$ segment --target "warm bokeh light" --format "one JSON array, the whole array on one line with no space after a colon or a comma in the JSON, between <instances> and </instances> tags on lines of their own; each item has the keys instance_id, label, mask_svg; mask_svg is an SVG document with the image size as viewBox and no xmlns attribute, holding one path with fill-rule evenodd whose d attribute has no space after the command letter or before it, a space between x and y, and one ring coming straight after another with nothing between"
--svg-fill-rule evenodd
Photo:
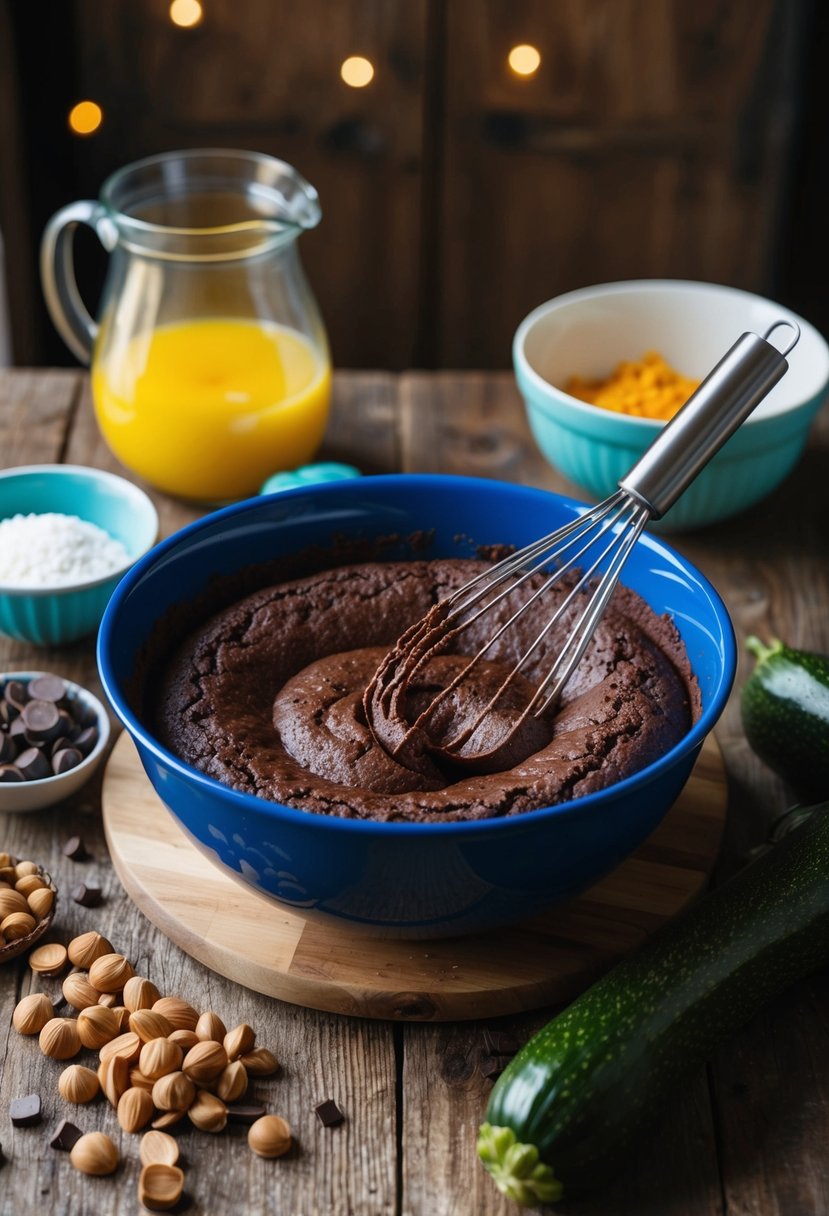
<instances>
[{"instance_id":1,"label":"warm bokeh light","mask_svg":"<svg viewBox=\"0 0 829 1216\"><path fill-rule=\"evenodd\" d=\"M172 0L169 11L170 20L176 25L183 28L191 28L199 24L203 17L203 9L200 0Z\"/></svg>"},{"instance_id":2,"label":"warm bokeh light","mask_svg":"<svg viewBox=\"0 0 829 1216\"><path fill-rule=\"evenodd\" d=\"M511 69L515 74L527 77L535 74L541 64L541 55L537 48L529 44L521 44L513 47L510 51L508 57L508 62Z\"/></svg>"},{"instance_id":3,"label":"warm bokeh light","mask_svg":"<svg viewBox=\"0 0 829 1216\"><path fill-rule=\"evenodd\" d=\"M375 73L372 63L363 56L351 56L342 63L340 71L342 80L352 88L361 88L367 86L373 78Z\"/></svg>"},{"instance_id":4,"label":"warm bokeh light","mask_svg":"<svg viewBox=\"0 0 829 1216\"><path fill-rule=\"evenodd\" d=\"M69 126L73 133L80 135L88 135L94 133L100 126L103 120L103 111L98 104L90 100L83 100L74 105L70 111L68 118Z\"/></svg>"}]
</instances>

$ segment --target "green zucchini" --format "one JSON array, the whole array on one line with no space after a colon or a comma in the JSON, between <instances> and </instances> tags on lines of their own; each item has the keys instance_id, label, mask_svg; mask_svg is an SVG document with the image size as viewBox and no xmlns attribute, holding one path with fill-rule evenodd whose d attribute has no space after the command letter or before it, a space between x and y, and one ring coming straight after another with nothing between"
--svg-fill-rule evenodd
<instances>
[{"instance_id":1,"label":"green zucchini","mask_svg":"<svg viewBox=\"0 0 829 1216\"><path fill-rule=\"evenodd\" d=\"M829 802L825 802L769 851L661 929L551 1021L519 1052L494 1086L478 1141L478 1154L503 1193L525 1206L554 1201L564 1193L594 1185L618 1171L642 1131L655 1117L681 1077L709 1057L718 1041L751 1017L760 1006L796 980L829 962Z\"/></svg>"},{"instance_id":2,"label":"green zucchini","mask_svg":"<svg viewBox=\"0 0 829 1216\"><path fill-rule=\"evenodd\" d=\"M741 701L743 727L750 745L769 766L789 783L798 794L807 798L823 798L829 796L829 656L793 649L776 639L767 646L755 637L748 637L746 645L759 661L744 686Z\"/></svg>"}]
</instances>

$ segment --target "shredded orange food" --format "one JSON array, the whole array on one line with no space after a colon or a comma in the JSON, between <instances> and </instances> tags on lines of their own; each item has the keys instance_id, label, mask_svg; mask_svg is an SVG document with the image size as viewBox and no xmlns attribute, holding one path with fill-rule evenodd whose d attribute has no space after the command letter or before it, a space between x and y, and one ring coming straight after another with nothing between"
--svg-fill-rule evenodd
<instances>
[{"instance_id":1,"label":"shredded orange food","mask_svg":"<svg viewBox=\"0 0 829 1216\"><path fill-rule=\"evenodd\" d=\"M674 415L698 386L700 381L682 375L673 369L658 352L649 351L636 361L623 361L604 379L592 380L577 376L571 377L565 385L565 391L581 400L605 409L641 417L668 420Z\"/></svg>"}]
</instances>

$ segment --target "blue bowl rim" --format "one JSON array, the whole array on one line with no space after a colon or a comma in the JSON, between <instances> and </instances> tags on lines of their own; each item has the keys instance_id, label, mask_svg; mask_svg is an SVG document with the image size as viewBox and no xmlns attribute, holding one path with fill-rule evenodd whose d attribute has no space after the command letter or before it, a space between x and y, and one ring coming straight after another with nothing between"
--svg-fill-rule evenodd
<instances>
[{"instance_id":1,"label":"blue bowl rim","mask_svg":"<svg viewBox=\"0 0 829 1216\"><path fill-rule=\"evenodd\" d=\"M121 565L103 576L69 583L31 587L14 584L0 584L0 595L16 598L39 599L49 596L64 596L77 592L91 590L118 580L133 564L151 548L158 535L159 519L154 503L144 491L129 480L114 473L88 466L55 463L45 464L13 466L0 470L0 481L10 481L19 476L37 474L58 478L68 473L82 476L90 481L99 481L109 486L123 498L130 500L141 508L148 521L147 534L152 534L152 539ZM4 515L0 518L10 518Z\"/></svg>"},{"instance_id":2,"label":"blue bowl rim","mask_svg":"<svg viewBox=\"0 0 829 1216\"><path fill-rule=\"evenodd\" d=\"M512 348L513 364L517 378L523 378L543 395L555 394L563 407L571 409L575 414L593 418L605 411L569 394L562 388L544 379L530 364L524 351L527 336L534 325L554 308L595 296L608 296L657 289L669 292L700 294L707 290L758 301L778 308L782 319L793 319L804 332L809 330L823 348L825 370L822 381L814 394L802 400L778 407L773 413L764 415L751 414L742 425L757 428L787 414L794 414L803 409L818 408L829 385L829 345L819 330L810 322L789 308L757 293L719 283L701 280L653 279L622 280L584 286L559 295L537 305L519 324L513 337ZM611 412L612 417L619 420L618 425L630 425L635 431L656 432L666 425L664 420Z\"/></svg>"},{"instance_id":3,"label":"blue bowl rim","mask_svg":"<svg viewBox=\"0 0 829 1216\"><path fill-rule=\"evenodd\" d=\"M695 566L658 537L645 533L637 543L674 558L698 583L707 594L722 627L724 658L719 684L699 720L677 744L656 761L631 776L600 791L550 807L527 811L515 816L471 821L428 823L389 822L318 815L237 791L181 760L161 745L146 729L121 697L108 656L114 644L115 623L120 603L153 564L181 542L224 519L243 514L274 498L256 496L217 510L175 532L141 557L120 581L105 610L97 638L96 655L101 684L113 710L135 741L147 750L156 761L183 779L234 807L288 823L327 832L389 837L474 836L507 831L515 832L544 820L600 811L606 802L639 786L644 787L659 779L663 773L699 747L715 724L728 700L736 671L736 642L729 614L716 589ZM389 474L300 487L280 492L279 500L316 495L360 494L370 486L380 493L386 485L399 487L402 479L414 488L441 487L504 489L536 500L556 499L571 508L586 512L590 506L573 498L532 487L486 479L444 474Z\"/></svg>"}]
</instances>

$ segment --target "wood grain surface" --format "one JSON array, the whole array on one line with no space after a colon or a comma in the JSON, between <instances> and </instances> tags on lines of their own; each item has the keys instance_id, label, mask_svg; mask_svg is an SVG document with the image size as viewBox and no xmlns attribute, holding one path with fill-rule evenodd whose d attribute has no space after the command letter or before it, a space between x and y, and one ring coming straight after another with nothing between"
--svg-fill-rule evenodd
<instances>
[{"instance_id":1,"label":"wood grain surface","mask_svg":"<svg viewBox=\"0 0 829 1216\"><path fill-rule=\"evenodd\" d=\"M441 941L379 940L337 924L332 918L310 919L290 907L268 902L200 851L164 806L150 784L131 739L123 734L110 755L102 791L102 809L107 845L118 876L137 907L177 945L222 976L267 995L329 1012L406 1021L446 1021L512 1013L570 1000L600 974L700 894L718 855L727 802L723 764L716 742L710 737L679 800L643 845L607 877L567 905L498 931Z\"/></svg>"},{"instance_id":2,"label":"wood grain surface","mask_svg":"<svg viewBox=\"0 0 829 1216\"><path fill-rule=\"evenodd\" d=\"M281 1076L255 1085L272 1110L291 1119L299 1145L291 1157L271 1162L252 1157L239 1131L213 1138L187 1129L180 1134L191 1213L230 1216L245 1212L312 1216L516 1216L517 1209L498 1195L473 1155L475 1134L492 1084L480 1071L495 1031L510 1031L522 1042L550 1015L550 1009L493 1020L403 1025L312 1011L269 998L222 979L169 942L130 902L111 866L102 834L100 781L61 806L33 815L0 817L0 847L46 862L62 892L53 935L62 941L86 929L98 928L164 991L180 993L200 1008L213 1008L227 1021L248 1020L284 1063ZM798 985L724 1044L712 1062L677 1091L657 1127L615 1186L588 1200L556 1209L567 1216L824 1216L829 1209L829 978L824 974ZM58 981L35 978L20 960L0 969L0 1140L7 1163L0 1167L0 1213L10 1216L39 1212L64 1216L136 1216L137 1146L102 1102L68 1112L55 1090L60 1067L8 1027L18 997L36 987L57 993ZM511 377L449 374L400 378L377 374L338 376L327 451L376 471L444 469L507 478L572 492L535 452ZM829 559L826 524L829 514L829 417L824 410L799 468L775 494L741 518L673 541L716 584L732 614L741 647L748 631L829 652ZM120 470L99 441L81 373L21 372L0 374L0 449L3 466L63 460ZM791 799L787 790L751 753L742 737L736 691L716 731L729 776L729 811L721 874L740 863ZM124 1161L112 1178L85 1179L47 1142L58 1121L67 1114L85 1129L102 1128L121 1146ZM0 671L37 666L61 672L100 693L91 639L67 648L39 650L0 636ZM36 1090L44 1095L45 1119L40 1128L12 1129L6 1110L10 1098ZM195 517L192 508L154 494L166 533ZM315 1103L334 1097L348 1116L342 1127L326 1131L312 1114ZM78 880L102 885L105 899L97 910L77 906L67 894ZM86 838L92 858L80 864L63 857L60 844L73 832ZM751 667L741 660L737 690Z\"/></svg>"}]
</instances>

